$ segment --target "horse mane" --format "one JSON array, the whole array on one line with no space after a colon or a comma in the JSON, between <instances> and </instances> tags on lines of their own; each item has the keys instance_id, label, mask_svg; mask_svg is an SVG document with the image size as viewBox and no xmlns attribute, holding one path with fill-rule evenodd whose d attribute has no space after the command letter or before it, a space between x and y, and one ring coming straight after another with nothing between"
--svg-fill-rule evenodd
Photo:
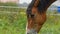
<instances>
[{"instance_id":1,"label":"horse mane","mask_svg":"<svg viewBox=\"0 0 60 34\"><path fill-rule=\"evenodd\" d=\"M46 11L47 9L53 2L52 2L49 0L40 0L38 7L38 10L40 13Z\"/></svg>"},{"instance_id":2,"label":"horse mane","mask_svg":"<svg viewBox=\"0 0 60 34\"><path fill-rule=\"evenodd\" d=\"M45 1L47 0L40 0L38 7L38 10L41 11L45 10L47 5L50 4L50 0Z\"/></svg>"}]
</instances>

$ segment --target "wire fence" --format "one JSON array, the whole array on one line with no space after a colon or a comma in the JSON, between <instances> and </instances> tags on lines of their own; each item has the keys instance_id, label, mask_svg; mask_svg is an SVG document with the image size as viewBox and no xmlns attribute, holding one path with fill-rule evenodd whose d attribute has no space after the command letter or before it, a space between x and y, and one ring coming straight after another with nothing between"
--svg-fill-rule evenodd
<instances>
[{"instance_id":1,"label":"wire fence","mask_svg":"<svg viewBox=\"0 0 60 34\"><path fill-rule=\"evenodd\" d=\"M20 7L16 6L18 7L14 6L0 6L0 14L11 14L18 13L20 11Z\"/></svg>"},{"instance_id":2,"label":"wire fence","mask_svg":"<svg viewBox=\"0 0 60 34\"><path fill-rule=\"evenodd\" d=\"M24 9L27 9L27 7L19 7L19 6L0 6L0 14L14 14L14 13L19 13L20 12L20 8L24 8ZM59 13L58 14L47 14L47 15L55 15L55 16L57 15L58 17L60 14ZM51 11L53 11L51 10ZM51 9L51 8L50 9Z\"/></svg>"},{"instance_id":3,"label":"wire fence","mask_svg":"<svg viewBox=\"0 0 60 34\"><path fill-rule=\"evenodd\" d=\"M14 6L0 6L2 8L21 8L17 6L18 7Z\"/></svg>"}]
</instances>

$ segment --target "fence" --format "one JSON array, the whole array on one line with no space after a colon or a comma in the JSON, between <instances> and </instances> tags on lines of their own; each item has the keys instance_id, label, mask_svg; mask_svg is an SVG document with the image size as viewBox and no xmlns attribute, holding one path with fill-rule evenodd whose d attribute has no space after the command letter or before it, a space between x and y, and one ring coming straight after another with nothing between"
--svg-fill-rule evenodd
<instances>
[{"instance_id":1,"label":"fence","mask_svg":"<svg viewBox=\"0 0 60 34\"><path fill-rule=\"evenodd\" d=\"M10 23L12 23L16 20L18 19L18 15L20 11L20 7L8 6L0 6L0 18L3 18L8 19ZM4 16L5 17L3 17L3 16Z\"/></svg>"},{"instance_id":2,"label":"fence","mask_svg":"<svg viewBox=\"0 0 60 34\"><path fill-rule=\"evenodd\" d=\"M20 9L20 7L8 6L0 6L0 13L17 13Z\"/></svg>"}]
</instances>

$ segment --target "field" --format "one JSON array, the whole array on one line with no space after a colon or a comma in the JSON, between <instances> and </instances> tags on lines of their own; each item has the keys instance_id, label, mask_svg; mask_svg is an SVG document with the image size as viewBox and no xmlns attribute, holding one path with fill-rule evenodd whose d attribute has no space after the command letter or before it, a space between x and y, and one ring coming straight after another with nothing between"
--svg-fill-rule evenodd
<instances>
[{"instance_id":1,"label":"field","mask_svg":"<svg viewBox=\"0 0 60 34\"><path fill-rule=\"evenodd\" d=\"M0 34L25 34L26 30L25 31L27 19L26 16L26 10L24 9L18 8L20 9L14 9L10 8L12 9L5 8L1 8L0 11ZM45 24L43 26L39 34L60 34L60 15L58 16L59 15L55 16L57 15L47 15L47 20ZM47 12L47 14L53 14L51 12ZM56 14L56 13L57 12L53 13Z\"/></svg>"}]
</instances>

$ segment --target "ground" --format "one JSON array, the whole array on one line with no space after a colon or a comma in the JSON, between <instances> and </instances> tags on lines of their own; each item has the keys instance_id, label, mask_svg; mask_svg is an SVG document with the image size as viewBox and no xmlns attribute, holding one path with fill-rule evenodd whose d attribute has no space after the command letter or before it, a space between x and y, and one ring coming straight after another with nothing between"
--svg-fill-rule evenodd
<instances>
[{"instance_id":1,"label":"ground","mask_svg":"<svg viewBox=\"0 0 60 34\"><path fill-rule=\"evenodd\" d=\"M18 10L19 10L18 12L14 14L12 13L5 13L5 14L2 12L0 12L0 34L25 34L26 30L26 22L27 24L26 12L25 11L27 10L19 8ZM60 34L60 16L53 15L55 16L51 15L47 15L47 20L43 26L40 32L38 33L41 34ZM16 12L17 10L18 9L10 9L6 12L10 11L11 11L11 12L15 10ZM1 10L7 11L6 10L8 9L0 9ZM51 12L49 13L48 11L47 14L51 14Z\"/></svg>"}]
</instances>

